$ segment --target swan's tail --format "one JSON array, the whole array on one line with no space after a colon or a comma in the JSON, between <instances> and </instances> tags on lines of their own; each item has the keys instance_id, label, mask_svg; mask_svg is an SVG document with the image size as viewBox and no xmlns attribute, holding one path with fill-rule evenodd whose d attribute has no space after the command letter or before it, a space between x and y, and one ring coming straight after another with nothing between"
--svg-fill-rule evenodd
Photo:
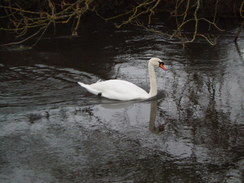
<instances>
[{"instance_id":1,"label":"swan's tail","mask_svg":"<svg viewBox=\"0 0 244 183\"><path fill-rule=\"evenodd\" d=\"M101 92L91 87L93 86L86 84L85 84L81 82L76 82L82 87L83 87L88 91L93 94L97 95L101 93Z\"/></svg>"},{"instance_id":2,"label":"swan's tail","mask_svg":"<svg viewBox=\"0 0 244 183\"><path fill-rule=\"evenodd\" d=\"M79 82L77 82L79 85L85 88L87 87L87 85L83 83Z\"/></svg>"}]
</instances>

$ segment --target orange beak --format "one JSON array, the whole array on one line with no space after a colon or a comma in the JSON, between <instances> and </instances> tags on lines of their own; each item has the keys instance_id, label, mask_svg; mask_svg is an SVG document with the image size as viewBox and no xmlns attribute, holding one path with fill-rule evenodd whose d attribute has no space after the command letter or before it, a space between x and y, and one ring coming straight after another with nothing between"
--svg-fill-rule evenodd
<instances>
[{"instance_id":1,"label":"orange beak","mask_svg":"<svg viewBox=\"0 0 244 183\"><path fill-rule=\"evenodd\" d=\"M160 64L160 68L161 68L166 71L167 70L165 66L162 64Z\"/></svg>"}]
</instances>

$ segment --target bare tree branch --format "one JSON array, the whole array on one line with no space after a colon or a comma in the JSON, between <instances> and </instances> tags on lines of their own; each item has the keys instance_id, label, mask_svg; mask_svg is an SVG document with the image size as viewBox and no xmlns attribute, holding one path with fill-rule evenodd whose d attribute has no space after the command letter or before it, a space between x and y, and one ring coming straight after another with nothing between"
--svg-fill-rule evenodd
<instances>
[{"instance_id":1,"label":"bare tree branch","mask_svg":"<svg viewBox=\"0 0 244 183\"><path fill-rule=\"evenodd\" d=\"M220 0L215 0L214 9L213 18L208 18L201 14L201 9L203 5L203 0L175 0L171 2L174 6L169 15L175 19L175 27L167 32L163 30L156 30L150 26L153 20L152 18L156 11L162 7L165 0L136 0L131 3L128 9L126 9L115 15L106 17L99 11L99 7L96 6L97 1L89 0L47 0L38 8L25 8L16 3L14 0L8 0L4 3L0 3L0 8L5 14L0 19L8 20L9 23L4 26L0 27L0 31L4 31L12 33L16 36L16 39L22 39L11 44L21 44L31 39L36 38L35 46L44 35L51 25L53 25L54 32L56 28L56 24L67 24L73 21L72 36L78 36L78 31L82 16L89 12L93 12L105 21L113 21L116 28L120 28L125 25L132 24L141 27L146 30L166 36L172 39L178 39L184 44L193 42L198 38L205 39L209 44L214 45L217 41L217 37L213 38L199 30L199 25L204 24L218 31L225 31L216 24ZM239 13L241 18L244 18L244 2L240 3ZM191 34L184 34L186 28L188 27L188 33L192 24L194 25L191 30ZM240 30L243 26L243 22L240 27ZM146 18L146 22L141 20ZM240 32L239 32L237 37L239 36Z\"/></svg>"}]
</instances>

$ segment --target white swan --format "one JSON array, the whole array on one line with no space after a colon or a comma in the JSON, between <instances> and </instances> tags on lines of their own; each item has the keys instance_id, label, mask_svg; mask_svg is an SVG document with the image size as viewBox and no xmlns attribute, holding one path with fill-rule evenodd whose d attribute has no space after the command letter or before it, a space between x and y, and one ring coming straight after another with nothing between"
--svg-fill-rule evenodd
<instances>
[{"instance_id":1,"label":"white swan","mask_svg":"<svg viewBox=\"0 0 244 183\"><path fill-rule=\"evenodd\" d=\"M146 91L132 83L127 81L114 79L103 81L99 81L90 85L79 82L78 83L79 85L83 87L91 93L97 95L110 99L121 100L127 100L144 99L148 99L157 95L157 85L156 74L154 70L154 66L158 66L162 68L162 69L166 71L166 69L163 62L158 58L151 58L148 63L148 70L150 81L150 91L148 94Z\"/></svg>"}]
</instances>

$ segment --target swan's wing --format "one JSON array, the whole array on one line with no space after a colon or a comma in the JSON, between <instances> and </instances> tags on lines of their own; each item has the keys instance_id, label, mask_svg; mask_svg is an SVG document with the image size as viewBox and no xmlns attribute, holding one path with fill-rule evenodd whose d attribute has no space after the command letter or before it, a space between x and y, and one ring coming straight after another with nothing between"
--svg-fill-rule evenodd
<instances>
[{"instance_id":1,"label":"swan's wing","mask_svg":"<svg viewBox=\"0 0 244 183\"><path fill-rule=\"evenodd\" d=\"M106 81L99 82L89 85L91 89L97 91L98 93L100 92L102 96L111 99L124 100L143 99L144 99L148 98L148 94L146 91L139 87L134 84L127 81L121 80L108 80Z\"/></svg>"}]
</instances>

